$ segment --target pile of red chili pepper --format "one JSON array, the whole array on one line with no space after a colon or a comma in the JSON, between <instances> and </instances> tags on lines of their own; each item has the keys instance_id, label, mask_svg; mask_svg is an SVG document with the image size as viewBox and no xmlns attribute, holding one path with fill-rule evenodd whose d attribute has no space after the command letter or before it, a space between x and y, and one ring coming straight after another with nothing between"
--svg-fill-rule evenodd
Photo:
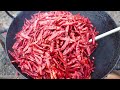
<instances>
[{"instance_id":1,"label":"pile of red chili pepper","mask_svg":"<svg viewBox=\"0 0 120 90\"><path fill-rule=\"evenodd\" d=\"M21 71L34 79L89 79L91 78L91 74L94 70L94 57L91 61L90 56L96 48L97 47L97 43L95 41L95 36L99 34L96 32L96 28L92 25L91 21L87 18L78 14L73 15L73 14L67 11L51 11L49 12L39 12L31 16L31 19L29 20L26 19L23 26L21 31L17 33L15 37L16 41L13 46L13 51L9 51L9 52L12 56L15 59L11 62L17 63L21 70ZM92 42L89 42L90 39L92 39Z\"/></svg>"}]
</instances>

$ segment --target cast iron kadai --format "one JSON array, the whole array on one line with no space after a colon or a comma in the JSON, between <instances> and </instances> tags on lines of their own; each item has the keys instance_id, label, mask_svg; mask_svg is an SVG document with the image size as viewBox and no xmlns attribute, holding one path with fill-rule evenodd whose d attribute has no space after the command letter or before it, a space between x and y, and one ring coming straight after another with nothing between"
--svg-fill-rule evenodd
<instances>
[{"instance_id":1,"label":"cast iron kadai","mask_svg":"<svg viewBox=\"0 0 120 90\"><path fill-rule=\"evenodd\" d=\"M98 43L98 47L92 55L93 56L96 58L95 63L95 70L92 74L92 79L103 79L107 74L111 72L119 60L120 56L120 47L119 49L120 43L120 33L118 32L116 33L115 33L106 37L103 38L105 39L101 39L97 41ZM25 18L28 19L30 19L32 15L38 12L39 11L23 11L19 13L16 17L13 17L10 13L6 11L9 16L12 16L10 17L14 19L13 20L8 30L6 38L5 47L6 52L9 59L10 60L12 60L13 59L11 55L8 52L8 50L12 50L12 47L15 42L15 40L14 38L16 34L17 33L21 30L24 23ZM104 33L117 27L114 21L113 20L106 12L102 11L69 11L74 14L75 14L79 13L84 16L89 18L93 24L96 28L99 33L100 34ZM17 65L18 64L13 63L13 65L17 70L19 72L26 78L31 78L25 74L22 73L20 69Z\"/></svg>"}]
</instances>

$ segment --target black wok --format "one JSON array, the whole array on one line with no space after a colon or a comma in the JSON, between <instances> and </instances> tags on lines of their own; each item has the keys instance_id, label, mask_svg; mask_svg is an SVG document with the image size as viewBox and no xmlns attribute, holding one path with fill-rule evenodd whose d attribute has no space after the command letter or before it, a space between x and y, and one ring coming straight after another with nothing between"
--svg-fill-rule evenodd
<instances>
[{"instance_id":1,"label":"black wok","mask_svg":"<svg viewBox=\"0 0 120 90\"><path fill-rule=\"evenodd\" d=\"M95 70L92 74L92 79L100 79L105 77L113 68L116 64L119 59L120 51L120 47L119 49L120 44L119 39L120 41L120 33L116 33L102 39L98 41L98 47L94 53L92 54L96 59L94 65L95 63ZM74 14L79 13L84 16L89 18L93 24L99 32L101 34L107 31L117 27L115 23L111 17L106 13L103 11L69 11L72 12ZM39 11L24 11L20 13L19 13L16 18L14 18L13 22L11 24L7 33L6 39L6 43L5 45L7 54L10 60L13 60L12 56L8 53L8 50L12 50L12 47L15 42L15 40L14 38L17 32L19 32L21 30L24 23L25 18L30 19L31 15L38 12ZM26 78L31 78L25 74L22 73L20 69L17 65L18 64L13 64L16 69Z\"/></svg>"}]
</instances>

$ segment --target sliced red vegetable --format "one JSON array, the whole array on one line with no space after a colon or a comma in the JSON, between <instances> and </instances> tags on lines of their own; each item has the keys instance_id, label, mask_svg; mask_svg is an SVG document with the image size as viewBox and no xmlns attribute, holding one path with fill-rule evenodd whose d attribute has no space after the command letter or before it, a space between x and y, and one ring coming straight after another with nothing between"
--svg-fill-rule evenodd
<instances>
[{"instance_id":1,"label":"sliced red vegetable","mask_svg":"<svg viewBox=\"0 0 120 90\"><path fill-rule=\"evenodd\" d=\"M12 63L17 63L22 72L26 74L34 79L89 79L91 78L91 74L94 70L94 61L90 60L90 56L94 51L96 48L98 44L95 40L95 36L99 34L97 32L95 27L94 27L89 19L89 18L84 17L79 14L74 15L71 13L67 11L52 11L50 12L39 12L33 15L32 15L30 20L25 19L24 25L23 26L20 32L17 33L15 37L16 41L13 46L11 52L9 49L9 52L13 58ZM90 39L92 39L92 42L89 42Z\"/></svg>"}]
</instances>

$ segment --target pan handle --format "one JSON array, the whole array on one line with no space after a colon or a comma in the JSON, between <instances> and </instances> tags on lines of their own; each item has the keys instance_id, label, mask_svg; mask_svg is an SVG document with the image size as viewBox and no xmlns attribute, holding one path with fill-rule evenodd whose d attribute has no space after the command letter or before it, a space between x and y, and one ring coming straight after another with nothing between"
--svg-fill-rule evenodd
<instances>
[{"instance_id":1,"label":"pan handle","mask_svg":"<svg viewBox=\"0 0 120 90\"><path fill-rule=\"evenodd\" d=\"M5 51L5 39L2 35L2 33L8 32L7 31L7 29L3 29L5 30L0 30L0 42L2 46L4 49Z\"/></svg>"},{"instance_id":2,"label":"pan handle","mask_svg":"<svg viewBox=\"0 0 120 90\"><path fill-rule=\"evenodd\" d=\"M7 32L7 30L0 30L0 42L2 46L4 49L5 51L5 39L1 34L5 32ZM15 19L15 16L10 13L9 11L5 11L6 14L13 19Z\"/></svg>"},{"instance_id":3,"label":"pan handle","mask_svg":"<svg viewBox=\"0 0 120 90\"><path fill-rule=\"evenodd\" d=\"M10 15L9 11L5 11L7 15L13 19L15 19L15 18L11 13Z\"/></svg>"},{"instance_id":4,"label":"pan handle","mask_svg":"<svg viewBox=\"0 0 120 90\"><path fill-rule=\"evenodd\" d=\"M1 34L5 32L7 32L7 30L0 30L0 42L2 46L4 49L5 51L5 39ZM6 14L13 19L15 19L15 15L14 17L11 13L8 12L10 11L5 11Z\"/></svg>"},{"instance_id":5,"label":"pan handle","mask_svg":"<svg viewBox=\"0 0 120 90\"><path fill-rule=\"evenodd\" d=\"M5 51L5 39L1 34L5 32L7 32L6 28L5 30L0 30L0 42L2 46L4 49ZM13 19L16 18L11 14L9 12L9 11L5 11L7 15Z\"/></svg>"}]
</instances>

